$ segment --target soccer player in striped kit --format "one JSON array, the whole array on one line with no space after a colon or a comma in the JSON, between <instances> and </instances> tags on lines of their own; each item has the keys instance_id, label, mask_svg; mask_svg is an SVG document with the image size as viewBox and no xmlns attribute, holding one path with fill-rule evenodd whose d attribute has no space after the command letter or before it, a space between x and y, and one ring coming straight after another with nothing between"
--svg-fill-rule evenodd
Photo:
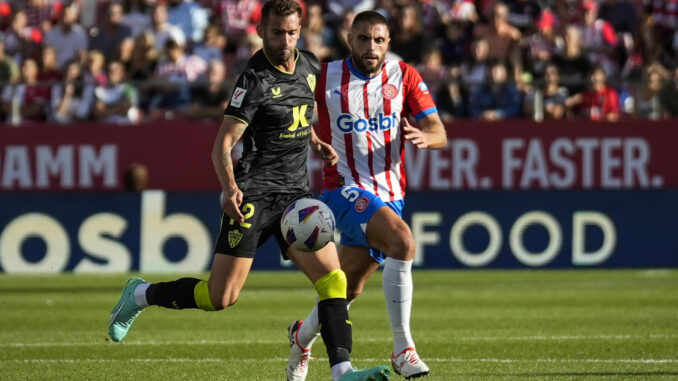
<instances>
[{"instance_id":1,"label":"soccer player in striped kit","mask_svg":"<svg viewBox=\"0 0 678 381\"><path fill-rule=\"evenodd\" d=\"M339 156L339 164L324 168L323 193L320 198L333 210L341 233L340 262L348 280L348 301L360 294L366 281L383 262L383 288L394 339L392 362L394 370L408 379L428 375L430 370L417 354L409 327L413 288L411 270L415 247L411 231L401 216L405 187L404 147L406 140L421 149L440 149L446 145L446 133L426 84L414 68L402 62L384 60L390 39L386 19L377 12L367 11L356 15L349 36L351 56L345 59L323 64L316 91L316 98L319 120L317 132L319 138L333 146ZM289 327L290 353L287 370L288 380L302 380L306 378L311 347L319 331L317 304L306 320L293 322ZM408 120L409 115L417 120L420 128L413 127Z\"/></svg>"}]
</instances>

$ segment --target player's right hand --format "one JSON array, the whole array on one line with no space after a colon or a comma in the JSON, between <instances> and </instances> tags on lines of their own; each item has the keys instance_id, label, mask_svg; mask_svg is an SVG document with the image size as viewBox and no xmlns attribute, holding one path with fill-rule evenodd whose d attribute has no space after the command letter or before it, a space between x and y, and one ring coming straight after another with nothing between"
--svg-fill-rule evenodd
<instances>
[{"instance_id":1,"label":"player's right hand","mask_svg":"<svg viewBox=\"0 0 678 381\"><path fill-rule=\"evenodd\" d=\"M243 193L237 186L230 189L223 190L222 197L222 207L226 214L232 219L240 223L244 222L244 217L240 210L240 206L242 203L243 197Z\"/></svg>"}]
</instances>

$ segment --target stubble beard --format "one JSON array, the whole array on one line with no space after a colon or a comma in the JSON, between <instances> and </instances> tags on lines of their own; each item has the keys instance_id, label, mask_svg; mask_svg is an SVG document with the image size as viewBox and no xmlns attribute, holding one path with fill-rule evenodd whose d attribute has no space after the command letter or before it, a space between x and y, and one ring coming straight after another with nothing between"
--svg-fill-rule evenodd
<instances>
[{"instance_id":1,"label":"stubble beard","mask_svg":"<svg viewBox=\"0 0 678 381\"><path fill-rule=\"evenodd\" d=\"M358 71L365 75L372 75L378 72L381 67L382 67L385 57L383 57L372 67L368 67L363 58L364 57L356 57L354 54L352 57L353 63Z\"/></svg>"}]
</instances>

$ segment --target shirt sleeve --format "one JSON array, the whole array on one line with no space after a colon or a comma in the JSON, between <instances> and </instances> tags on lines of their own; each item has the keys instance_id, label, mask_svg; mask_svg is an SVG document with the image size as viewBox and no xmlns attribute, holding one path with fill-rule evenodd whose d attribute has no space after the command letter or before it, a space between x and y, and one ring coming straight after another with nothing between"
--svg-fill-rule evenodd
<instances>
[{"instance_id":1,"label":"shirt sleeve","mask_svg":"<svg viewBox=\"0 0 678 381\"><path fill-rule=\"evenodd\" d=\"M249 125L264 98L260 83L254 74L249 71L245 71L238 79L234 90L228 105L224 113L226 116L230 116Z\"/></svg>"},{"instance_id":2,"label":"shirt sleeve","mask_svg":"<svg viewBox=\"0 0 678 381\"><path fill-rule=\"evenodd\" d=\"M608 93L607 102L607 110L605 110L605 114L616 113L618 114L620 112L619 101L619 95L617 91L613 89L610 89Z\"/></svg>"},{"instance_id":3,"label":"shirt sleeve","mask_svg":"<svg viewBox=\"0 0 678 381\"><path fill-rule=\"evenodd\" d=\"M613 46L617 44L617 40L616 33L613 26L608 22L603 22L602 27L602 35L604 39L609 45L613 45Z\"/></svg>"},{"instance_id":4,"label":"shirt sleeve","mask_svg":"<svg viewBox=\"0 0 678 381\"><path fill-rule=\"evenodd\" d=\"M430 91L418 72L411 66L401 62L401 66L403 74L403 82L404 88L403 92L406 111L410 114L418 121L428 115L438 112L435 104L431 96Z\"/></svg>"}]
</instances>

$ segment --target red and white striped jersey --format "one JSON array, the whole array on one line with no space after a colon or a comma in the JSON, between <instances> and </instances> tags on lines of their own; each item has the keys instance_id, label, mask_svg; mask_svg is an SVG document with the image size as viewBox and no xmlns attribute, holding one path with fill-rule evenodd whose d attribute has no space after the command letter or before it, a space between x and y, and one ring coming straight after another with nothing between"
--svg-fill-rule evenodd
<instances>
[{"instance_id":1,"label":"red and white striped jersey","mask_svg":"<svg viewBox=\"0 0 678 381\"><path fill-rule=\"evenodd\" d=\"M344 186L356 186L374 193L384 201L400 200L404 197L406 182L404 160L405 139L400 123L402 117L412 116L417 120L438 111L426 85L417 71L406 63L395 61L385 61L380 74L368 78L355 69L350 58L323 64L316 92L316 97L319 120L318 137L333 146L339 156L338 165L324 168L323 189L333 189Z\"/></svg>"}]
</instances>

